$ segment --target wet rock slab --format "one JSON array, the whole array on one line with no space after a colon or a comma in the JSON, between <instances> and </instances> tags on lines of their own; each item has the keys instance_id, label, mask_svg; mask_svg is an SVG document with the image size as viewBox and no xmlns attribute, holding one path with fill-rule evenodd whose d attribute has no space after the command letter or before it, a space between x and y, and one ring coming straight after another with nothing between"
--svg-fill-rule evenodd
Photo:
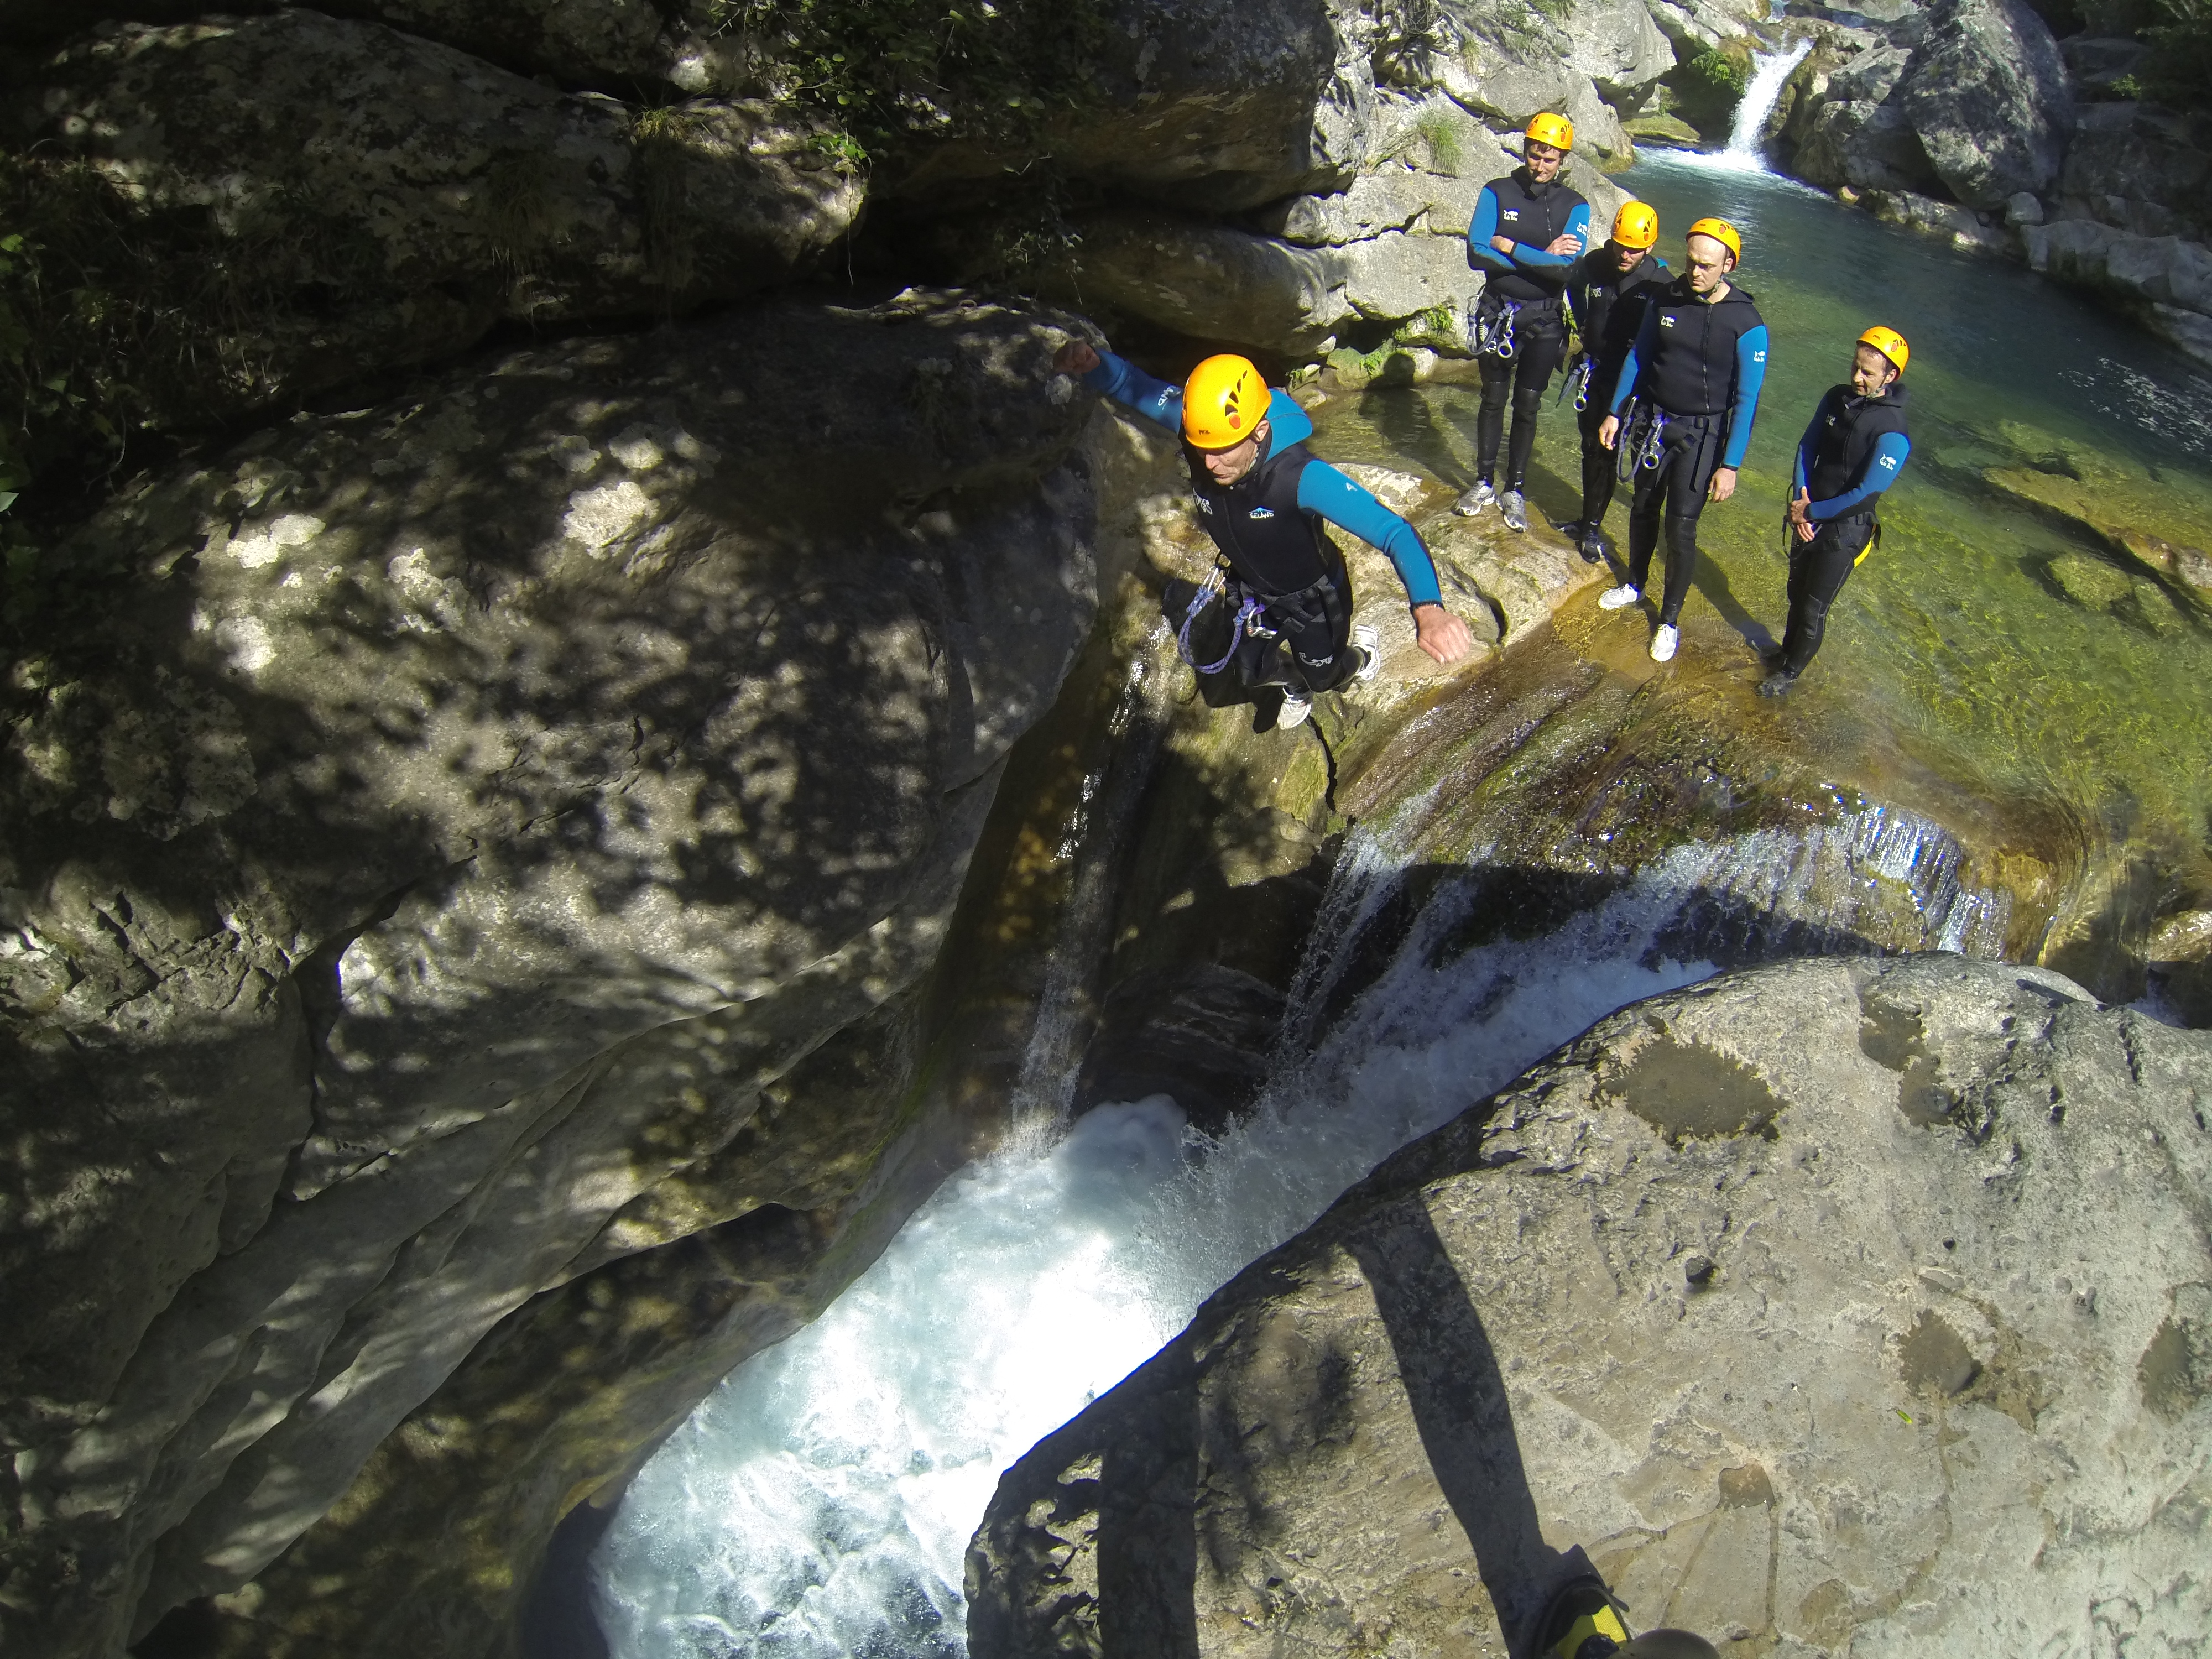
<instances>
[{"instance_id":1,"label":"wet rock slab","mask_svg":"<svg viewBox=\"0 0 2212 1659\"><path fill-rule=\"evenodd\" d=\"M1628 1602L1638 1626L1682 1625L1748 1651L1972 1654L2185 1644L2212 1622L2203 1578L2212 1422L2212 1257L2203 1221L2212 1160L2212 1041L2092 1003L2057 975L1951 957L1797 963L1729 977L1624 1010L1488 1102L1389 1160L1300 1237L1246 1271L1170 1347L1010 1470L969 1552L970 1648L979 1659L1051 1653L1517 1652L1547 1589L1580 1550Z\"/></svg>"}]
</instances>

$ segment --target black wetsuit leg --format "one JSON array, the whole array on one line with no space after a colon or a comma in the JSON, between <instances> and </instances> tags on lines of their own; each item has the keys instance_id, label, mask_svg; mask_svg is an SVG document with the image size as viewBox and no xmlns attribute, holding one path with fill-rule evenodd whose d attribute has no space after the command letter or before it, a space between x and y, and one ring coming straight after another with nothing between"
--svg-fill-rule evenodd
<instances>
[{"instance_id":1,"label":"black wetsuit leg","mask_svg":"<svg viewBox=\"0 0 2212 1659\"><path fill-rule=\"evenodd\" d=\"M1340 569L1299 593L1266 600L1266 621L1280 636L1275 659L1281 683L1315 694L1336 690L1349 679L1358 667L1358 654L1351 647L1352 609L1348 574Z\"/></svg>"},{"instance_id":2,"label":"black wetsuit leg","mask_svg":"<svg viewBox=\"0 0 2212 1659\"><path fill-rule=\"evenodd\" d=\"M1479 360L1481 394L1476 424L1476 472L1482 481L1494 481L1498 453L1504 429L1505 410L1510 397L1519 358L1502 359L1492 354L1484 354Z\"/></svg>"},{"instance_id":3,"label":"black wetsuit leg","mask_svg":"<svg viewBox=\"0 0 2212 1659\"><path fill-rule=\"evenodd\" d=\"M1679 420L1670 429L1659 466L1637 471L1630 518L1630 582L1647 594L1650 561L1664 527L1667 562L1659 620L1663 626L1676 626L1694 579L1698 556L1697 527L1719 453L1718 428L1709 422Z\"/></svg>"},{"instance_id":4,"label":"black wetsuit leg","mask_svg":"<svg viewBox=\"0 0 2212 1659\"><path fill-rule=\"evenodd\" d=\"M1517 491L1522 489L1536 433L1542 396L1565 356L1566 336L1555 319L1550 323L1531 323L1521 336L1513 367L1513 419L1503 488ZM1489 393L1486 377L1486 408Z\"/></svg>"},{"instance_id":5,"label":"black wetsuit leg","mask_svg":"<svg viewBox=\"0 0 2212 1659\"><path fill-rule=\"evenodd\" d=\"M1582 492L1581 520L1585 538L1600 527L1612 500L1617 485L1616 453L1601 447L1597 432L1608 414L1595 398L1578 415L1582 448Z\"/></svg>"},{"instance_id":6,"label":"black wetsuit leg","mask_svg":"<svg viewBox=\"0 0 2212 1659\"><path fill-rule=\"evenodd\" d=\"M1788 620L1783 647L1782 669L1793 675L1803 673L1822 644L1827 613L1852 573L1856 560L1874 534L1874 518L1862 514L1822 524L1810 542L1793 541L1790 561Z\"/></svg>"}]
</instances>

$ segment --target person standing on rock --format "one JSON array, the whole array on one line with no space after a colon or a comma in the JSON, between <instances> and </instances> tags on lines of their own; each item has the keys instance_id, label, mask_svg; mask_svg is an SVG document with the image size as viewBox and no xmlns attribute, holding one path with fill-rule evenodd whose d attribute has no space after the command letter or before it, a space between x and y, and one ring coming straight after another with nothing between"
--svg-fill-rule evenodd
<instances>
[{"instance_id":1,"label":"person standing on rock","mask_svg":"<svg viewBox=\"0 0 2212 1659\"><path fill-rule=\"evenodd\" d=\"M1579 357L1569 373L1581 433L1582 515L1568 530L1587 562L1596 563L1604 556L1601 524L1616 488L1615 457L1600 439L1599 431L1610 410L1620 370L1639 326L1647 295L1665 284L1671 274L1664 260L1652 253L1659 237L1659 218L1651 205L1632 199L1618 210L1607 242L1583 257L1572 267L1566 295L1580 343Z\"/></svg>"},{"instance_id":2,"label":"person standing on rock","mask_svg":"<svg viewBox=\"0 0 2212 1659\"><path fill-rule=\"evenodd\" d=\"M1201 519L1220 552L1222 569L1209 583L1170 582L1163 603L1210 707L1247 699L1251 689L1280 688L1279 726L1297 726L1309 718L1312 696L1372 676L1379 667L1375 632L1352 625L1353 598L1343 556L1322 528L1324 520L1370 543L1390 557L1409 596L1419 647L1439 665L1458 661L1473 649L1469 629L1443 605L1434 564L1413 527L1337 469L1314 457L1305 445L1313 422L1285 392L1267 387L1255 366L1241 356L1218 355L1201 362L1182 388L1160 381L1124 360L1077 340L1060 349L1054 366L1181 437Z\"/></svg>"},{"instance_id":3,"label":"person standing on rock","mask_svg":"<svg viewBox=\"0 0 2212 1659\"><path fill-rule=\"evenodd\" d=\"M1678 647L1680 617L1696 572L1698 520L1705 504L1729 500L1750 440L1768 356L1768 331L1749 294L1729 280L1741 258L1741 234L1726 220L1707 217L1694 222L1686 237L1686 270L1678 280L1649 296L1636 337L1621 366L1610 410L1599 430L1605 447L1622 450L1622 465L1633 469L1628 580L1601 595L1598 605L1608 611L1636 605L1643 596L1663 521L1668 544L1664 589L1650 654L1656 662L1670 661Z\"/></svg>"},{"instance_id":4,"label":"person standing on rock","mask_svg":"<svg viewBox=\"0 0 2212 1659\"><path fill-rule=\"evenodd\" d=\"M1856 565L1879 541L1879 498L1899 477L1911 451L1901 375L1910 356L1907 343L1896 331L1879 325L1865 330L1856 344L1849 380L1826 393L1797 447L1787 520L1790 540L1788 618L1784 642L1758 690L1765 696L1784 695L1804 672L1820 646L1827 613Z\"/></svg>"},{"instance_id":5,"label":"person standing on rock","mask_svg":"<svg viewBox=\"0 0 2212 1659\"><path fill-rule=\"evenodd\" d=\"M1522 167L1483 187L1468 229L1468 262L1486 277L1474 313L1475 349L1482 382L1477 426L1477 482L1457 502L1456 510L1469 516L1494 503L1510 530L1526 530L1523 483L1535 436L1541 394L1565 356L1567 333L1565 299L1571 271L1587 247L1591 213L1585 199L1558 180L1573 140L1572 125L1564 116L1547 112L1533 117L1524 136ZM1514 416L1502 494L1493 484L1509 395Z\"/></svg>"}]
</instances>

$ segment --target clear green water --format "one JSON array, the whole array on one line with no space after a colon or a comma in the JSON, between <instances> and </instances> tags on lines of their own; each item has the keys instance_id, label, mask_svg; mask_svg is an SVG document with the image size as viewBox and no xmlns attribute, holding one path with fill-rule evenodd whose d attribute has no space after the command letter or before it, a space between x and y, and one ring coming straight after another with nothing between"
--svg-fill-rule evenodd
<instances>
[{"instance_id":1,"label":"clear green water","mask_svg":"<svg viewBox=\"0 0 2212 1659\"><path fill-rule=\"evenodd\" d=\"M1622 181L1657 207L1677 266L1680 228L1703 213L1723 213L1747 231L1742 284L1755 295L1774 340L1760 416L1736 499L1704 514L1704 562L1675 672L1705 677L1844 781L1943 815L1990 824L1998 846L2015 836L1990 820L2058 822L2084 852L2154 848L2166 906L2212 890L2212 610L2128 562L2089 530L2030 508L1986 480L1999 469L2071 491L2118 522L2212 549L2212 381L2123 321L2022 269L1889 227L1783 179L1711 170L1671 156L1642 161ZM1856 334L1877 320L1900 329L1912 343L1913 459L1882 509L1887 534L1832 611L1821 657L1781 708L1750 695L1759 672L1753 651L1783 626L1786 565L1779 521L1795 445L1821 393L1843 376ZM1323 455L1419 471L1458 488L1471 482L1475 388L1442 383L1334 397L1316 412ZM1548 403L1528 488L1532 503L1556 524L1578 514L1578 441L1571 411ZM1584 597L1559 618L1563 635L1623 672L1650 672L1638 614L1601 617ZM1607 514L1608 535L1626 541L1626 494Z\"/></svg>"}]
</instances>

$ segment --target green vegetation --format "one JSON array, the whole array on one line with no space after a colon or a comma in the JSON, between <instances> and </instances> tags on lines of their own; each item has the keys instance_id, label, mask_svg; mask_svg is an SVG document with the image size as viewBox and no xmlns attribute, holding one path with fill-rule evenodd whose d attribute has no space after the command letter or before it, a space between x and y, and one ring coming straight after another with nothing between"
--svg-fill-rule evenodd
<instances>
[{"instance_id":1,"label":"green vegetation","mask_svg":"<svg viewBox=\"0 0 2212 1659\"><path fill-rule=\"evenodd\" d=\"M2167 21L2143 32L2154 48L2146 59L2142 81L2144 88L2151 96L2185 109L2212 110L2212 0L2155 0L2158 9Z\"/></svg>"},{"instance_id":2,"label":"green vegetation","mask_svg":"<svg viewBox=\"0 0 2212 1659\"><path fill-rule=\"evenodd\" d=\"M1748 83L1748 51L1738 46L1734 50L1710 50L1680 64L1665 78L1681 114L1693 127L1707 131L1726 131Z\"/></svg>"},{"instance_id":3,"label":"green vegetation","mask_svg":"<svg viewBox=\"0 0 2212 1659\"><path fill-rule=\"evenodd\" d=\"M1018 140L1054 111L1078 107L1085 100L1106 32L1097 0L715 0L720 26L748 41L771 93L812 104L831 116L850 137L854 161L916 136Z\"/></svg>"},{"instance_id":4,"label":"green vegetation","mask_svg":"<svg viewBox=\"0 0 2212 1659\"><path fill-rule=\"evenodd\" d=\"M1413 122L1393 136L1382 152L1384 157L1416 162L1438 173L1457 174L1464 155L1462 124L1445 111L1431 106L1424 108Z\"/></svg>"}]
</instances>

